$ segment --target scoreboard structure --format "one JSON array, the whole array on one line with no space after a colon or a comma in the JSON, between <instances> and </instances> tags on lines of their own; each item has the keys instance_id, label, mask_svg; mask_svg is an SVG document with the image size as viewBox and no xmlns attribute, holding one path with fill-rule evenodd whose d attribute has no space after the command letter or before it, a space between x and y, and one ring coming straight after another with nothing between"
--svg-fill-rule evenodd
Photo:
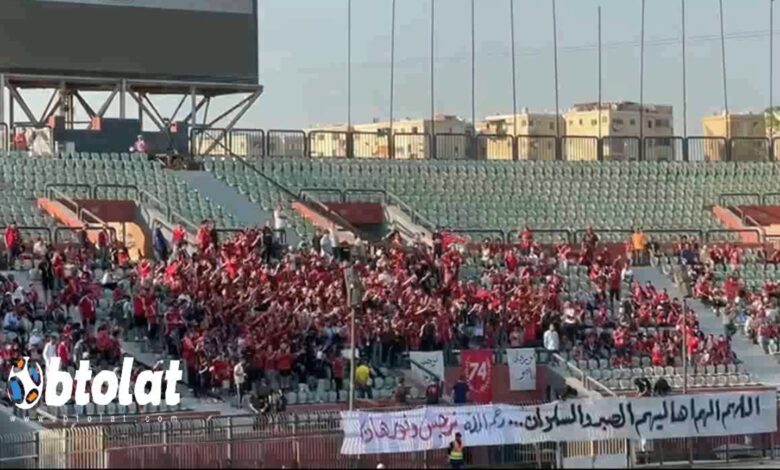
<instances>
[{"instance_id":1,"label":"scoreboard structure","mask_svg":"<svg viewBox=\"0 0 780 470\"><path fill-rule=\"evenodd\" d=\"M233 126L262 93L258 75L258 0L1 0L0 12L0 124L6 123L13 129L20 121L29 126L45 126L53 116L64 116L66 124L73 121L75 107L83 109L90 119L104 116L115 99L119 100L119 118L126 118L128 99L137 104L140 119L152 123L163 132L177 116L163 117L150 98L156 95L180 95L182 100L176 111L191 109L185 120L191 129ZM240 94L247 95L222 118L225 123L207 122L206 115L212 98ZM39 113L33 111L24 98L25 89L52 89L52 98L46 108ZM83 91L103 91L107 101L93 108L84 98ZM199 111L204 122L196 121ZM192 106L184 106L189 96ZM20 110L24 118L17 119Z\"/></svg>"}]
</instances>

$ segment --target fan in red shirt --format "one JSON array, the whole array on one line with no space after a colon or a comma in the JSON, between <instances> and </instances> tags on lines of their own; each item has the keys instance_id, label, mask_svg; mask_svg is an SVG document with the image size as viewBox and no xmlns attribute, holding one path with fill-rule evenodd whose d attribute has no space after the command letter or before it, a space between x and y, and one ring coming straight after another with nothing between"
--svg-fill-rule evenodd
<instances>
[{"instance_id":1,"label":"fan in red shirt","mask_svg":"<svg viewBox=\"0 0 780 470\"><path fill-rule=\"evenodd\" d=\"M83 323L84 323L85 327L94 326L96 320L97 306L97 302L93 295L94 294L89 293L83 296L82 296L79 302L79 309Z\"/></svg>"},{"instance_id":2,"label":"fan in red shirt","mask_svg":"<svg viewBox=\"0 0 780 470\"><path fill-rule=\"evenodd\" d=\"M71 363L70 352L70 346L67 339L61 339L58 343L56 347L56 353L57 357L59 357L62 369L66 369Z\"/></svg>"},{"instance_id":3,"label":"fan in red shirt","mask_svg":"<svg viewBox=\"0 0 780 470\"><path fill-rule=\"evenodd\" d=\"M19 254L21 241L21 234L15 223L11 223L6 229L4 233L4 241L9 257L9 265L12 265L14 261Z\"/></svg>"},{"instance_id":4,"label":"fan in red shirt","mask_svg":"<svg viewBox=\"0 0 780 470\"><path fill-rule=\"evenodd\" d=\"M211 233L209 229L207 221L203 221L196 234L196 241L200 252L206 252L211 246L213 242L211 238Z\"/></svg>"},{"instance_id":5,"label":"fan in red shirt","mask_svg":"<svg viewBox=\"0 0 780 470\"><path fill-rule=\"evenodd\" d=\"M739 295L740 291L742 287L738 279L734 275L730 275L726 280L723 285L724 292L726 297L728 301L733 302Z\"/></svg>"},{"instance_id":6,"label":"fan in red shirt","mask_svg":"<svg viewBox=\"0 0 780 470\"><path fill-rule=\"evenodd\" d=\"M232 376L232 369L230 363L224 356L221 356L214 360L213 359L210 369L215 385L219 385L224 389L229 389Z\"/></svg>"},{"instance_id":7,"label":"fan in red shirt","mask_svg":"<svg viewBox=\"0 0 780 470\"><path fill-rule=\"evenodd\" d=\"M175 248L180 248L186 245L186 232L182 226L177 224L172 233L172 243Z\"/></svg>"}]
</instances>

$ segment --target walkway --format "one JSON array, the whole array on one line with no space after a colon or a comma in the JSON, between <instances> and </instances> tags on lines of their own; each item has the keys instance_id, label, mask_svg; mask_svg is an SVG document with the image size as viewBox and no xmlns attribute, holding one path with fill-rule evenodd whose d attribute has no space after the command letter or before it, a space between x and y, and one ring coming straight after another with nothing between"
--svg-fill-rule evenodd
<instances>
[{"instance_id":1,"label":"walkway","mask_svg":"<svg viewBox=\"0 0 780 470\"><path fill-rule=\"evenodd\" d=\"M270 211L266 211L252 202L245 196L232 187L217 179L210 171L178 171L177 175L186 181L202 195L206 197L229 213L233 215L238 224L246 226L256 226L272 221L273 215Z\"/></svg>"}]
</instances>

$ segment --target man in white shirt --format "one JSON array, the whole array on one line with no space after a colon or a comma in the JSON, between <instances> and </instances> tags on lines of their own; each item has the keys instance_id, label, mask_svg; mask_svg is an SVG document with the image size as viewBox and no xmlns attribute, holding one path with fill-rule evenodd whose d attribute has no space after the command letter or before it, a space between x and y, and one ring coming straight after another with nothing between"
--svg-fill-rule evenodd
<instances>
[{"instance_id":1,"label":"man in white shirt","mask_svg":"<svg viewBox=\"0 0 780 470\"><path fill-rule=\"evenodd\" d=\"M551 324L548 330L544 333L543 340L544 346L547 351L556 352L559 350L559 336L553 324Z\"/></svg>"},{"instance_id":2,"label":"man in white shirt","mask_svg":"<svg viewBox=\"0 0 780 470\"><path fill-rule=\"evenodd\" d=\"M282 211L280 206L276 206L273 211L273 215L274 225L273 227L275 231L281 231L285 230L286 226L286 215Z\"/></svg>"},{"instance_id":3,"label":"man in white shirt","mask_svg":"<svg viewBox=\"0 0 780 470\"><path fill-rule=\"evenodd\" d=\"M51 359L57 356L56 351L56 344L54 336L49 336L49 337L43 349L43 359L48 369Z\"/></svg>"},{"instance_id":4,"label":"man in white shirt","mask_svg":"<svg viewBox=\"0 0 780 470\"><path fill-rule=\"evenodd\" d=\"M244 387L244 383L246 378L246 374L243 363L245 361L241 360L234 367L233 373L234 377L234 381L236 389L237 395L237 407L241 409L243 396Z\"/></svg>"},{"instance_id":5,"label":"man in white shirt","mask_svg":"<svg viewBox=\"0 0 780 470\"><path fill-rule=\"evenodd\" d=\"M46 245L43 240L39 237L35 242L33 246L33 253L35 257L41 258L45 257L48 251Z\"/></svg>"}]
</instances>

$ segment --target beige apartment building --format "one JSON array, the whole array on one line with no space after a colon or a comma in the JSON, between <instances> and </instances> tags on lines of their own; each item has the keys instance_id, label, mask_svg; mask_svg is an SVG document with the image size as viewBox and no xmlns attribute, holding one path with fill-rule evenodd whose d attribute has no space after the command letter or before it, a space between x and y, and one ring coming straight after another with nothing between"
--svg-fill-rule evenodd
<instances>
[{"instance_id":1,"label":"beige apartment building","mask_svg":"<svg viewBox=\"0 0 780 470\"><path fill-rule=\"evenodd\" d=\"M195 154L202 155L209 149L209 156L225 156L236 155L248 158L258 158L264 155L264 136L259 132L245 132L235 131L225 134L219 131L211 131L211 132L196 134L193 138L192 142Z\"/></svg>"},{"instance_id":2,"label":"beige apartment building","mask_svg":"<svg viewBox=\"0 0 780 470\"><path fill-rule=\"evenodd\" d=\"M705 116L702 120L703 135L706 138L703 143L704 159L708 161L722 161L728 158L727 153L730 149L732 161L762 161L768 158L768 151L770 127L766 121L772 117L765 114L745 113L721 113L709 116Z\"/></svg>"},{"instance_id":3,"label":"beige apartment building","mask_svg":"<svg viewBox=\"0 0 780 470\"><path fill-rule=\"evenodd\" d=\"M639 158L641 145L639 137L645 137L644 151L646 160L675 160L674 146L671 138L674 134L673 123L673 107L668 105L644 105L644 111L638 103L630 102L604 102L599 107L599 103L588 103L575 105L563 115L566 125L566 138L563 146L564 158L570 160L594 160L598 158L598 145L594 137L603 139L603 160L634 160Z\"/></svg>"},{"instance_id":4,"label":"beige apartment building","mask_svg":"<svg viewBox=\"0 0 780 470\"><path fill-rule=\"evenodd\" d=\"M436 154L442 159L474 159L470 136L475 132L472 124L457 116L440 114L433 119L405 119L394 121L392 128L393 138L391 143L390 137L391 127L389 122L379 122L353 125L354 144L353 153L356 158L388 158L392 154L395 159L425 159L432 158L431 132L435 133ZM347 142L347 134L348 130L347 125L307 128L308 142L312 158L344 157L348 155Z\"/></svg>"},{"instance_id":5,"label":"beige apartment building","mask_svg":"<svg viewBox=\"0 0 780 470\"><path fill-rule=\"evenodd\" d=\"M558 131L561 135L565 135L565 124L556 114L548 113L531 113L524 110L516 115L502 115L490 116L477 123L476 128L478 135L478 154L480 159L501 160L509 160L513 158L513 139L516 138L517 156L518 160L555 160L555 136ZM557 118L559 129L555 130Z\"/></svg>"}]
</instances>

